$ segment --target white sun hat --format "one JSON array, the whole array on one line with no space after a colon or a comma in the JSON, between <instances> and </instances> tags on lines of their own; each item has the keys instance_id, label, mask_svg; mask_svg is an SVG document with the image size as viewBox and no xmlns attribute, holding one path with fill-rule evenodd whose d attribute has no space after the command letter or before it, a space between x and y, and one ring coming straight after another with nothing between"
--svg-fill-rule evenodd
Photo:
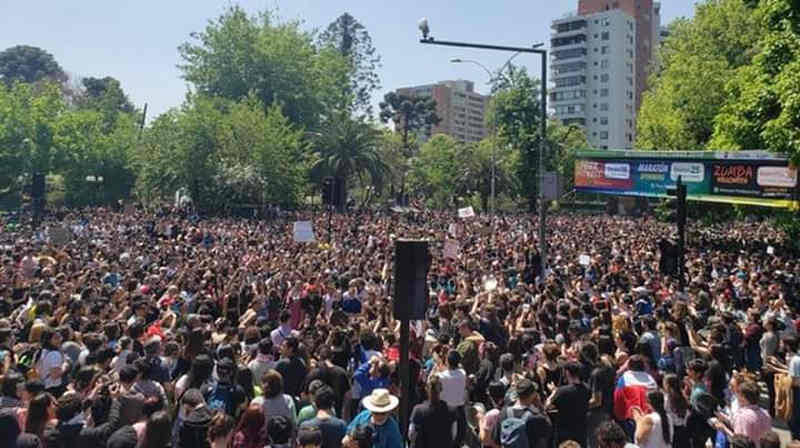
<instances>
[{"instance_id":1,"label":"white sun hat","mask_svg":"<svg viewBox=\"0 0 800 448\"><path fill-rule=\"evenodd\" d=\"M373 390L371 394L363 399L362 403L364 407L372 412L381 413L387 413L395 409L399 403L398 397L391 395L387 389L382 388L378 388Z\"/></svg>"}]
</instances>

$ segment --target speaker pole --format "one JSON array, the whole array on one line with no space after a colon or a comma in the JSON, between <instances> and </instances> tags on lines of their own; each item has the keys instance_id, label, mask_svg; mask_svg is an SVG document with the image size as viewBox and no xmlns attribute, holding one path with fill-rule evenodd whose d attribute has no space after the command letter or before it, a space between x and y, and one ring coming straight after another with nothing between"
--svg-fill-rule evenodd
<instances>
[{"instance_id":1,"label":"speaker pole","mask_svg":"<svg viewBox=\"0 0 800 448\"><path fill-rule=\"evenodd\" d=\"M400 327L400 371L399 371L401 383L400 410L401 434L406 442L408 439L409 417L410 381L409 355L410 335L410 330L409 326L410 322L408 319L402 319Z\"/></svg>"}]
</instances>

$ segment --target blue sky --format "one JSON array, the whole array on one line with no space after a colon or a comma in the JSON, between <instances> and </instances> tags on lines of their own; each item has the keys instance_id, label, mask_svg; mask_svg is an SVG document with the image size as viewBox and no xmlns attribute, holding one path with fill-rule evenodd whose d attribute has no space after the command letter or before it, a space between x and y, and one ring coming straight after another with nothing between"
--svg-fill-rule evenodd
<instances>
[{"instance_id":1,"label":"blue sky","mask_svg":"<svg viewBox=\"0 0 800 448\"><path fill-rule=\"evenodd\" d=\"M66 71L79 76L112 76L119 79L133 102L140 107L147 101L150 118L182 103L188 88L175 64L179 63L178 45L188 39L191 32L203 30L207 20L218 16L230 2L206 0L0 0L0 50L18 44L39 46L52 53ZM270 8L286 19L302 19L308 29L323 28L342 13L348 12L365 25L383 59L383 66L379 72L383 86L376 99L394 88L449 79L474 79L478 91L485 90L486 72L471 64L451 64L448 59L455 57L476 59L491 69L499 68L510 55L504 53L420 45L416 22L423 15L429 19L432 35L440 39L522 46L549 41L551 20L576 9L578 0L346 0L241 0L236 2L251 12ZM693 13L694 0L662 0L662 24ZM532 73L539 74L538 56L520 55L514 62L527 66Z\"/></svg>"}]
</instances>

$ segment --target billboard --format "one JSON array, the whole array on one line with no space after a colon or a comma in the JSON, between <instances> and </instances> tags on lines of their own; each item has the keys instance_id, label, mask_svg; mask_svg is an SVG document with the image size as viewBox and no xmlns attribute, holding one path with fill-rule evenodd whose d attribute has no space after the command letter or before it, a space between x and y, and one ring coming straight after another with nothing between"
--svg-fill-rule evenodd
<instances>
[{"instance_id":1,"label":"billboard","mask_svg":"<svg viewBox=\"0 0 800 448\"><path fill-rule=\"evenodd\" d=\"M667 189L675 186L678 176L687 187L687 197L692 200L758 205L774 207L797 208L798 177L796 167L790 166L786 157L763 151L719 152L652 152L630 151L586 151L577 153L575 169L575 190L582 192L630 196L661 197L667 196Z\"/></svg>"}]
</instances>

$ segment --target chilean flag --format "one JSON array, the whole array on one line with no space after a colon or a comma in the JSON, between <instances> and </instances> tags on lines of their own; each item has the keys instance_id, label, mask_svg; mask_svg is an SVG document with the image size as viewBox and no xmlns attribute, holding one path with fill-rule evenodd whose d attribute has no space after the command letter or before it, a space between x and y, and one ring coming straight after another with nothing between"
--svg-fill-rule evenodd
<instances>
[{"instance_id":1,"label":"chilean flag","mask_svg":"<svg viewBox=\"0 0 800 448\"><path fill-rule=\"evenodd\" d=\"M652 411L647 403L647 393L652 390L657 390L658 386L652 376L645 372L628 370L618 379L614 394L614 411L615 415L618 420L628 420L632 419L631 408L638 407L646 414Z\"/></svg>"}]
</instances>

